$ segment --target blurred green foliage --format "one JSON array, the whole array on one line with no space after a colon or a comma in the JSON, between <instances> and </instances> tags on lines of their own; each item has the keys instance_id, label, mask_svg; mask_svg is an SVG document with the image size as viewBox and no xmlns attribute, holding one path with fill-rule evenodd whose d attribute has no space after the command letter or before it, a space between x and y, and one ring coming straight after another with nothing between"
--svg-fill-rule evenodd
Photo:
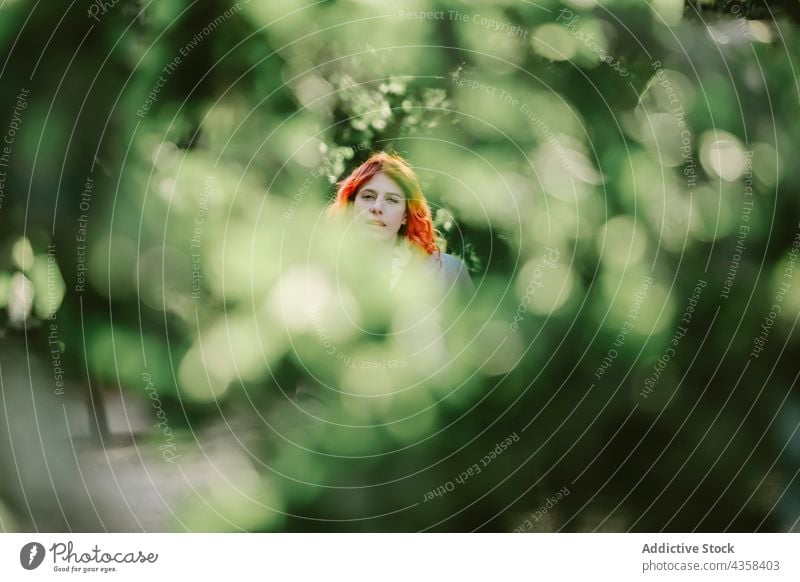
<instances>
[{"instance_id":1,"label":"blurred green foliage","mask_svg":"<svg viewBox=\"0 0 800 582\"><path fill-rule=\"evenodd\" d=\"M263 432L251 456L261 481L181 509L185 526L195 529L362 531L469 530L513 531L565 485L572 492L530 530L788 530L798 517L796 428L800 410L795 362L800 281L778 297L798 229L800 173L791 160L800 135L795 67L800 47L792 3L773 7L775 19L758 3L556 0L484 3L432 0L395 5L370 1L284 2L122 2L102 13L18 0L0 9L4 123L11 119L21 89L30 89L4 186L0 302L7 312L7 333L47 354L48 297L55 313L67 373L82 387L90 377L105 391L141 394L141 375L151 374L175 433L185 439L222 413L255 417ZM337 181L376 149L394 149L408 158L421 179L448 251L465 259L478 290L474 298L443 307L444 336L430 321L418 288L387 296L371 269L382 257L362 256L323 214ZM750 356L772 304L784 307L772 322L764 353ZM429 500L427 496L477 463L482 471ZM646 398L642 390L672 345L675 353ZM512 433L520 438L483 466L481 461ZM706 282L687 325L682 322L698 281ZM11 500L6 511L25 524L25 509ZM59 273L48 280L48 243Z\"/></svg>"}]
</instances>

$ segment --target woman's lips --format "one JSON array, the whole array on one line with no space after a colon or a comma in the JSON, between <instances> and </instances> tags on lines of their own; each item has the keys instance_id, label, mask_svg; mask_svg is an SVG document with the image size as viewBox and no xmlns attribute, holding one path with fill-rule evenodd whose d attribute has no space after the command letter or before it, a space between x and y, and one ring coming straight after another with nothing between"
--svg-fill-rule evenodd
<instances>
[{"instance_id":1,"label":"woman's lips","mask_svg":"<svg viewBox=\"0 0 800 582\"><path fill-rule=\"evenodd\" d=\"M386 226L384 222L376 220L371 220L367 221L367 224L370 224L380 226Z\"/></svg>"}]
</instances>

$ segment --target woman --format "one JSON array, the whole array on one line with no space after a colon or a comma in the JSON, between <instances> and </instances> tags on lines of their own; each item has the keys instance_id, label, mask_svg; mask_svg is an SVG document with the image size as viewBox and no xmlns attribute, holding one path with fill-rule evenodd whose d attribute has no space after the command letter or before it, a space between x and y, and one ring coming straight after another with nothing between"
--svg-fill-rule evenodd
<instances>
[{"instance_id":1,"label":"woman","mask_svg":"<svg viewBox=\"0 0 800 582\"><path fill-rule=\"evenodd\" d=\"M354 261L359 292L367 299L374 290L391 305L392 319L390 336L397 349L396 354L405 368L407 360L415 370L432 376L445 367L451 358L445 339L448 324L442 320L447 300L464 292L472 293L474 288L466 268L458 258L442 252L436 242L431 212L414 172L405 160L397 154L379 152L373 154L338 184L336 196L328 210L329 216L343 218L346 226L355 228L357 247L363 254L347 255L347 260ZM337 397L329 384L326 389L307 379L297 388L297 397L304 407L314 401L324 403L327 398ZM352 354L345 354L343 364L359 369L382 366L380 362L353 359ZM345 392L338 395L342 399L354 399L357 406L373 406L374 402ZM384 282L388 283L388 293L384 293Z\"/></svg>"},{"instance_id":2,"label":"woman","mask_svg":"<svg viewBox=\"0 0 800 582\"><path fill-rule=\"evenodd\" d=\"M336 198L328 210L331 215L340 215L352 212L355 225L369 239L385 246L387 253L391 253L390 282L393 290L411 263L421 263L424 272L431 276L446 296L451 290L473 293L474 288L466 268L460 260L453 255L442 253L437 244L429 206L423 194L417 177L407 162L400 155L381 152L376 152L339 183Z\"/></svg>"}]
</instances>

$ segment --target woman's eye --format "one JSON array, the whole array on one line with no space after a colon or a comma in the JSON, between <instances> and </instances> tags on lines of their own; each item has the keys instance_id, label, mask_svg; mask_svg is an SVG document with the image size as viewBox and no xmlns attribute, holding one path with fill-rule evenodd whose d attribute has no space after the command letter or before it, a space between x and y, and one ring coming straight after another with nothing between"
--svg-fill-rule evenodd
<instances>
[{"instance_id":1,"label":"woman's eye","mask_svg":"<svg viewBox=\"0 0 800 582\"><path fill-rule=\"evenodd\" d=\"M399 199L395 198L389 198L388 201L393 204L395 204L399 203Z\"/></svg>"},{"instance_id":2,"label":"woman's eye","mask_svg":"<svg viewBox=\"0 0 800 582\"><path fill-rule=\"evenodd\" d=\"M361 197L363 199L371 199L373 196L370 194L362 194Z\"/></svg>"}]
</instances>

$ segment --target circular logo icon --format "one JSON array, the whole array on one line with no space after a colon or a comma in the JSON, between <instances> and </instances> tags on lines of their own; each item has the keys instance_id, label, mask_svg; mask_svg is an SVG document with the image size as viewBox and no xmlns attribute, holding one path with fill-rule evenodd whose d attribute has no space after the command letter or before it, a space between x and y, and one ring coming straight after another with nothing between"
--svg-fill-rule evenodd
<instances>
[{"instance_id":1,"label":"circular logo icon","mask_svg":"<svg viewBox=\"0 0 800 582\"><path fill-rule=\"evenodd\" d=\"M31 542L24 545L20 552L20 562L23 568L27 570L32 570L41 565L45 557L45 549L42 544L35 542Z\"/></svg>"}]
</instances>

